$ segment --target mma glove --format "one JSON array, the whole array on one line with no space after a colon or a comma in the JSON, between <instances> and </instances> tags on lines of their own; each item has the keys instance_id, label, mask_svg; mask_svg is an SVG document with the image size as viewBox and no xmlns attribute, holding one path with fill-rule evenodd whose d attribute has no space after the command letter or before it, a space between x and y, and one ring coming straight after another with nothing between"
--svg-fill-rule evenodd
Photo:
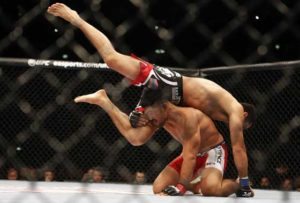
<instances>
[{"instance_id":1,"label":"mma glove","mask_svg":"<svg viewBox=\"0 0 300 203\"><path fill-rule=\"evenodd\" d=\"M253 197L254 195L254 193L250 186L248 177L244 177L246 178L241 178L240 181L240 187L236 193L237 198L238 197L242 197L246 198Z\"/></svg>"},{"instance_id":2,"label":"mma glove","mask_svg":"<svg viewBox=\"0 0 300 203\"><path fill-rule=\"evenodd\" d=\"M179 183L176 186L172 185L171 185L167 187L163 190L163 193L170 196L181 196L185 194L186 190L185 186Z\"/></svg>"},{"instance_id":3,"label":"mma glove","mask_svg":"<svg viewBox=\"0 0 300 203\"><path fill-rule=\"evenodd\" d=\"M138 126L139 121L141 116L142 116L144 109L141 107L136 107L135 110L134 110L130 113L129 118L130 123L133 128L137 128Z\"/></svg>"}]
</instances>

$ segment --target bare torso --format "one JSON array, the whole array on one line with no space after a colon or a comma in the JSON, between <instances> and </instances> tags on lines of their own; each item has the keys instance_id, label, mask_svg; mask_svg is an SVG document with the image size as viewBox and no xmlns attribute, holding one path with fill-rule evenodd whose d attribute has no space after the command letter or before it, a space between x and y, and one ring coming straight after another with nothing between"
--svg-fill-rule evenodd
<instances>
[{"instance_id":1,"label":"bare torso","mask_svg":"<svg viewBox=\"0 0 300 203\"><path fill-rule=\"evenodd\" d=\"M238 101L227 91L223 88L217 84L209 80L201 78L183 77L183 89L184 105L192 107L199 109L214 120L222 121L228 123L229 117L230 114L237 105L239 105Z\"/></svg>"},{"instance_id":2,"label":"bare torso","mask_svg":"<svg viewBox=\"0 0 300 203\"><path fill-rule=\"evenodd\" d=\"M200 133L198 134L200 141L199 152L203 152L207 150L211 147L216 145L222 142L223 138L216 128L212 120L207 116L200 111L196 109L192 108L188 108L176 107L174 105L173 111L169 113L167 122L164 124L164 129L170 133L173 137L175 139L182 144L187 137L185 136L190 136L187 129L191 126L193 126L198 129L199 126Z\"/></svg>"}]
</instances>

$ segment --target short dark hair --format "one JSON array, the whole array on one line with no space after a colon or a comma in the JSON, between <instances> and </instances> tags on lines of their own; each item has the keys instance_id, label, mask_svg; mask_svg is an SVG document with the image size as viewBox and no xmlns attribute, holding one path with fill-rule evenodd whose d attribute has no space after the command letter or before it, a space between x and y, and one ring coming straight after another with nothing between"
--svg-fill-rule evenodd
<instances>
[{"instance_id":1,"label":"short dark hair","mask_svg":"<svg viewBox=\"0 0 300 203\"><path fill-rule=\"evenodd\" d=\"M254 105L249 103L241 103L242 107L243 105L244 112L247 112L248 114L248 116L246 117L244 122L246 122L252 125L254 125L254 124L256 121L257 117L256 113L256 109Z\"/></svg>"},{"instance_id":2,"label":"short dark hair","mask_svg":"<svg viewBox=\"0 0 300 203\"><path fill-rule=\"evenodd\" d=\"M164 89L162 88L152 89L154 88L145 87L143 90L141 98L140 104L142 107L146 107L151 106L155 104L161 104L167 101L168 99L168 97L166 93L168 91L164 91Z\"/></svg>"}]
</instances>

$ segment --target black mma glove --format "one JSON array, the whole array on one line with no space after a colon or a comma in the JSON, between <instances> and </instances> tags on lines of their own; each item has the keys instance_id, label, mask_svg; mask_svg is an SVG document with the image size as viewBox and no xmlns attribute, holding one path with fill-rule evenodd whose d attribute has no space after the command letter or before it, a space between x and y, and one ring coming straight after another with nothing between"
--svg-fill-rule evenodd
<instances>
[{"instance_id":1,"label":"black mma glove","mask_svg":"<svg viewBox=\"0 0 300 203\"><path fill-rule=\"evenodd\" d=\"M136 107L135 110L134 110L130 113L129 118L130 123L133 128L137 128L138 126L139 121L141 116L142 116L144 109L141 107Z\"/></svg>"},{"instance_id":2,"label":"black mma glove","mask_svg":"<svg viewBox=\"0 0 300 203\"><path fill-rule=\"evenodd\" d=\"M241 178L240 181L240 187L236 193L237 198L238 197L242 197L246 198L253 197L254 195L254 193L250 186L248 177L244 177L246 178Z\"/></svg>"},{"instance_id":3,"label":"black mma glove","mask_svg":"<svg viewBox=\"0 0 300 203\"><path fill-rule=\"evenodd\" d=\"M177 186L171 185L167 187L163 190L163 193L170 196L181 196L185 194L186 190L185 186L179 183L180 184L175 185Z\"/></svg>"}]
</instances>

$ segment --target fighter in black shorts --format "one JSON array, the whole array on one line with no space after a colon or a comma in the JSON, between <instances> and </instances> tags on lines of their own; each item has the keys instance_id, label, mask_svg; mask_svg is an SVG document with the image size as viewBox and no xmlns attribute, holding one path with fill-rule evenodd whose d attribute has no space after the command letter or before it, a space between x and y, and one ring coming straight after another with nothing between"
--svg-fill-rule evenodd
<instances>
[{"instance_id":1,"label":"fighter in black shorts","mask_svg":"<svg viewBox=\"0 0 300 203\"><path fill-rule=\"evenodd\" d=\"M132 56L140 61L140 68L141 68L139 76L132 82L133 85L140 86L144 86L141 96L140 100L137 105L134 111L131 112L130 116L130 122L133 127L137 127L141 119L140 117L143 115L144 107L148 105L148 100L143 97L150 89L151 93L154 89L160 90L163 94L164 99L167 100L176 105L181 106L183 105L183 98L182 79L182 75L177 72L171 70L163 67L151 64L135 56Z\"/></svg>"},{"instance_id":2,"label":"fighter in black shorts","mask_svg":"<svg viewBox=\"0 0 300 203\"><path fill-rule=\"evenodd\" d=\"M248 170L248 160L245 143L244 142L243 129L249 128L255 120L254 108L251 106L244 106L227 91L219 85L212 81L202 78L197 78L182 76L174 72L151 64L121 53L115 50L110 41L103 33L81 18L76 12L60 2L52 5L48 8L48 12L54 16L58 16L71 23L83 32L96 49L104 61L110 68L119 73L133 82L133 84L146 86L144 92L149 88L163 88L163 93L166 98L174 104L179 105L183 103L184 106L191 107L198 109L214 120L222 121L227 123L230 131L230 137L235 166L236 166L240 180L240 188L238 196L245 197L252 197L254 194L249 185ZM141 124L147 124L147 119L140 123L142 115L143 108L134 110L131 114L131 124L138 126ZM142 97L140 103L140 107L145 102Z\"/></svg>"}]
</instances>

